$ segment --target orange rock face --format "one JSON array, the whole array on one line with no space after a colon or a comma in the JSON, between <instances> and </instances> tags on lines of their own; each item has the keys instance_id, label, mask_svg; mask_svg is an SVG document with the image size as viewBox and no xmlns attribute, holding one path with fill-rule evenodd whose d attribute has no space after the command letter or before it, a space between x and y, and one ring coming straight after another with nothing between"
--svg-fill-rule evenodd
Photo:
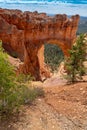
<instances>
[{"instance_id":1,"label":"orange rock face","mask_svg":"<svg viewBox=\"0 0 87 130\"><path fill-rule=\"evenodd\" d=\"M29 11L23 12L19 10L16 10L0 9L0 39L1 39L3 43L3 47L11 54L14 53L25 63L19 66L19 72L27 73L31 73L31 75L35 76L36 79L41 79L42 76L48 77L50 76L50 72L46 70L45 64L44 61L44 43L57 44L62 50L64 54L64 55L68 56L68 51L71 47L73 43L76 38L76 33L78 25L79 17L78 15L72 16L69 20L65 14L63 15L58 14L53 17L50 17L45 14L46 13L28 12Z\"/></svg>"}]
</instances>

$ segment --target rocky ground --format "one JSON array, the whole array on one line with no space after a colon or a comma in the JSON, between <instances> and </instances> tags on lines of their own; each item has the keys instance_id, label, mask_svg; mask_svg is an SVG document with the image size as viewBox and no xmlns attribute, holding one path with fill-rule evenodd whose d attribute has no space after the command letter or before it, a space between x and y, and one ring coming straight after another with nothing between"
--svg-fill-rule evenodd
<instances>
[{"instance_id":1,"label":"rocky ground","mask_svg":"<svg viewBox=\"0 0 87 130\"><path fill-rule=\"evenodd\" d=\"M0 130L87 130L87 82L81 82L71 85L67 85L66 82L61 75L63 73L63 63L62 63L57 74L55 74L49 79L43 82L33 82L33 86L34 85L37 87L41 87L43 88L45 92L45 96L42 98L38 98L31 106L27 106L23 107L22 111L20 112L19 117L17 117L10 121L0 123ZM17 66L18 59L15 60L10 57L11 62ZM85 75L84 80L87 80L87 76L86 77Z\"/></svg>"},{"instance_id":2,"label":"rocky ground","mask_svg":"<svg viewBox=\"0 0 87 130\"><path fill-rule=\"evenodd\" d=\"M78 83L73 85L64 85L66 84L62 79L58 77L54 78L56 76L52 76L54 77L50 79L44 83L38 83L39 88L40 87L43 87L45 92L45 97L43 98L39 98L35 101L33 105L29 106L25 106L20 114L19 118L18 119L6 124L5 123L1 125L0 126L0 130L87 130L87 82ZM56 80L56 85L55 83Z\"/></svg>"}]
</instances>

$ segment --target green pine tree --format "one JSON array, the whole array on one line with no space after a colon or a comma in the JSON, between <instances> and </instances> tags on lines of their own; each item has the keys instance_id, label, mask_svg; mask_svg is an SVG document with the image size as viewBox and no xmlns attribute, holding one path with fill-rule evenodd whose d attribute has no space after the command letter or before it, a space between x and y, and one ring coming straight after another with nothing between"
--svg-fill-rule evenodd
<instances>
[{"instance_id":1,"label":"green pine tree","mask_svg":"<svg viewBox=\"0 0 87 130\"><path fill-rule=\"evenodd\" d=\"M74 82L78 80L79 78L81 81L83 74L84 76L85 72L84 62L86 59L86 44L85 46L86 41L84 36L82 33L78 38L75 44L75 46L74 44L71 50L69 50L70 57L66 58L65 62L65 66L67 71L67 77L68 81L73 83Z\"/></svg>"}]
</instances>

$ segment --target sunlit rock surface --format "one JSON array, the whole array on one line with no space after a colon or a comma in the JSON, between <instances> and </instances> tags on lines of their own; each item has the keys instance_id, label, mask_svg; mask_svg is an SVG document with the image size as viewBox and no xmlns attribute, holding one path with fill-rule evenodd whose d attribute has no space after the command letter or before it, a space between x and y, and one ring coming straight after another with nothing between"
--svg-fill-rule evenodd
<instances>
[{"instance_id":1,"label":"sunlit rock surface","mask_svg":"<svg viewBox=\"0 0 87 130\"><path fill-rule=\"evenodd\" d=\"M23 12L19 10L14 10L0 9L0 38L3 42L3 47L11 54L13 53L19 57L24 63L25 64L20 65L18 71L27 74L25 73L30 73L38 80L40 80L42 76L46 77L50 77L50 73L46 67L45 63L44 62L44 43L57 44L62 50L64 54L64 55L69 56L68 51L71 47L76 38L76 32L78 27L79 17L78 15L72 16L69 20L65 14L63 15L58 14L53 17L50 17L48 16L44 13L33 12L33 13L28 11L24 12Z\"/></svg>"}]
</instances>

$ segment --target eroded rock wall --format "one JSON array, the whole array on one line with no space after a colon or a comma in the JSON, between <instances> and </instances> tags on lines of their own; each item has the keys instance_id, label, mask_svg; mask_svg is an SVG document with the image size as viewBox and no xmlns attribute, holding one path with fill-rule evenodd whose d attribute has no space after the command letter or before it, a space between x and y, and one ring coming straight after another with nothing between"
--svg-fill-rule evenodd
<instances>
[{"instance_id":1,"label":"eroded rock wall","mask_svg":"<svg viewBox=\"0 0 87 130\"><path fill-rule=\"evenodd\" d=\"M19 10L12 10L4 9L0 9L0 38L3 42L3 47L10 53L16 53L16 55L25 63L19 66L19 72L27 73L31 73L37 79L41 79L42 76L48 77L50 76L50 72L47 70L46 69L44 61L44 43L47 42L53 44L57 44L62 50L64 54L64 55L68 56L68 51L71 47L76 37L76 33L78 25L79 17L78 15L72 16L69 20L68 18L65 14L63 15L58 14L53 17L50 17L45 14L46 13L31 12L25 11L27 12L23 12Z\"/></svg>"}]
</instances>

